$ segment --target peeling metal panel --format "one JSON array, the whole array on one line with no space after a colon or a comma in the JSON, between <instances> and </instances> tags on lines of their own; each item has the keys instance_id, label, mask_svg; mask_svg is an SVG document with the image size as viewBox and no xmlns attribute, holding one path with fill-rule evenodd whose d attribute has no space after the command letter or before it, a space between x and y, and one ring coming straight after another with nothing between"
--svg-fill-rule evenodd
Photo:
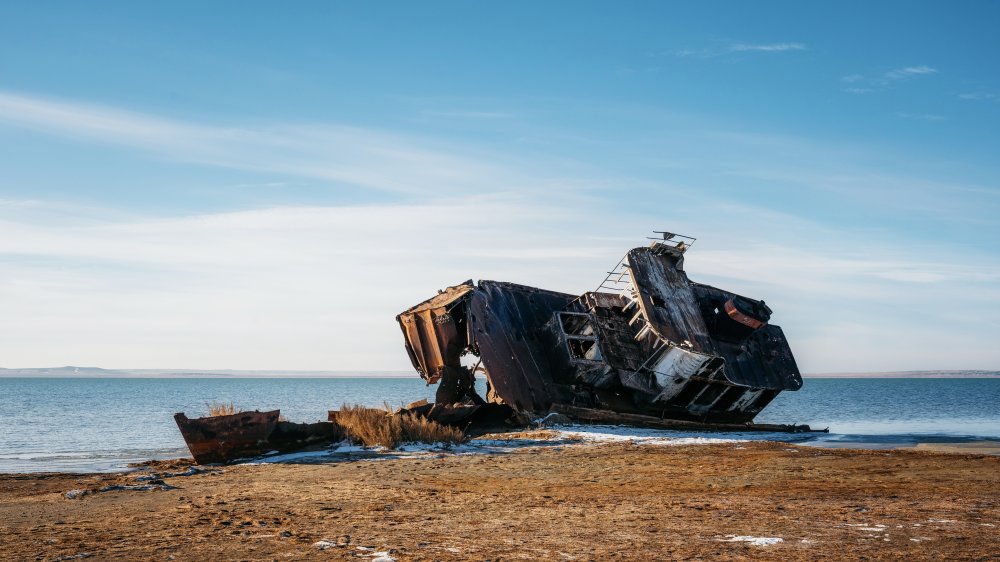
<instances>
[{"instance_id":1,"label":"peeling metal panel","mask_svg":"<svg viewBox=\"0 0 1000 562\"><path fill-rule=\"evenodd\" d=\"M446 367L461 368L460 358L463 351L468 345L465 323L464 310L453 311L475 288L469 280L465 283L447 288L434 297L411 308L396 317L404 334L408 354L421 376L429 382L437 382Z\"/></svg>"},{"instance_id":2,"label":"peeling metal panel","mask_svg":"<svg viewBox=\"0 0 1000 562\"><path fill-rule=\"evenodd\" d=\"M627 259L639 306L650 327L660 338L679 343L690 342L694 350L708 351L712 349L700 309L691 286L684 271L679 268L681 257L665 251L657 255L652 248L637 248L628 252Z\"/></svg>"},{"instance_id":3,"label":"peeling metal panel","mask_svg":"<svg viewBox=\"0 0 1000 562\"><path fill-rule=\"evenodd\" d=\"M653 366L652 369L655 373L686 378L699 377L711 378L722 366L722 362L715 356L684 349L679 346L668 346L667 350Z\"/></svg>"}]
</instances>

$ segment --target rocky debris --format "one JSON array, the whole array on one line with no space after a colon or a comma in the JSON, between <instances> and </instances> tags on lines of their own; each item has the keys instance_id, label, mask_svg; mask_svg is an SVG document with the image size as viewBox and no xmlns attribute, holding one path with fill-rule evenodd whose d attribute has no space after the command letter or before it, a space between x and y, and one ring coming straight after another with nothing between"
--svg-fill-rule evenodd
<instances>
[{"instance_id":1,"label":"rocky debris","mask_svg":"<svg viewBox=\"0 0 1000 562\"><path fill-rule=\"evenodd\" d=\"M183 477L210 472L214 472L215 471L195 466L189 466L186 470L179 472L154 472L138 476L134 479L138 482L147 482L162 483L162 478Z\"/></svg>"},{"instance_id":2,"label":"rocky debris","mask_svg":"<svg viewBox=\"0 0 1000 562\"><path fill-rule=\"evenodd\" d=\"M75 489L64 493L65 497L70 500L79 500L86 496L99 493L122 491L165 491L179 489L176 487L165 483L161 480L156 480L143 485L137 485L119 484L109 485L96 489L89 490L85 489Z\"/></svg>"},{"instance_id":3,"label":"rocky debris","mask_svg":"<svg viewBox=\"0 0 1000 562\"><path fill-rule=\"evenodd\" d=\"M164 491L177 489L177 487L162 483L157 484L137 485L111 485L101 488L96 492L128 491Z\"/></svg>"}]
</instances>

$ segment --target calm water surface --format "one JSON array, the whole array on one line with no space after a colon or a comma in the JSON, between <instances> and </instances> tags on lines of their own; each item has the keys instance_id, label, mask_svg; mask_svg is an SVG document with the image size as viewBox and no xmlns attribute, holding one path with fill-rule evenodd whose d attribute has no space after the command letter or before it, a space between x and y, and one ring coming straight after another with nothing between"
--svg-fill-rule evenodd
<instances>
[{"instance_id":1,"label":"calm water surface","mask_svg":"<svg viewBox=\"0 0 1000 562\"><path fill-rule=\"evenodd\" d=\"M279 409L291 421L325 420L327 411L346 403L394 406L433 396L433 389L414 376L407 378L344 378L300 379L220 378L216 379L0 378L0 472L115 470L128 463L153 458L170 458L189 454L171 416L182 411L193 417L206 414L208 402L234 402L239 409ZM807 440L816 444L877 446L932 441L1000 440L1000 379L807 379L801 391L783 393L757 418L757 422L802 423L831 430L828 436L773 436L777 439Z\"/></svg>"}]
</instances>

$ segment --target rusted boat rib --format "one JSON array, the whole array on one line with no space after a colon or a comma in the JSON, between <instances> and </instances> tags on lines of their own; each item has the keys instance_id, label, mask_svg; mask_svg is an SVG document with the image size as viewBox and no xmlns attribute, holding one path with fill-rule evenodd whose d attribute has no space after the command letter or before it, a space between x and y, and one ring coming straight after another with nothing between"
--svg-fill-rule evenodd
<instances>
[{"instance_id":1,"label":"rusted boat rib","mask_svg":"<svg viewBox=\"0 0 1000 562\"><path fill-rule=\"evenodd\" d=\"M772 311L764 302L689 280L683 268L684 255L696 239L662 231L649 246L631 249L593 292L574 295L500 281L468 281L448 288L397 316L412 364L427 384L437 384L437 404L501 404L520 417L556 411L579 421L596 421L665 427L668 420L735 430L808 431L808 426L781 425L753 426L752 419L783 390L798 390L803 382L781 327L769 323ZM478 395L474 384L477 371L485 373L487 390L485 398Z\"/></svg>"},{"instance_id":2,"label":"rusted boat rib","mask_svg":"<svg viewBox=\"0 0 1000 562\"><path fill-rule=\"evenodd\" d=\"M183 413L174 414L174 418L187 445L196 462L203 464L230 462L237 459L259 456L272 451L286 452L324 443L329 443L342 437L340 429L336 424L328 422L306 423L294 423L280 420L280 409L266 412L257 411L190 419Z\"/></svg>"}]
</instances>

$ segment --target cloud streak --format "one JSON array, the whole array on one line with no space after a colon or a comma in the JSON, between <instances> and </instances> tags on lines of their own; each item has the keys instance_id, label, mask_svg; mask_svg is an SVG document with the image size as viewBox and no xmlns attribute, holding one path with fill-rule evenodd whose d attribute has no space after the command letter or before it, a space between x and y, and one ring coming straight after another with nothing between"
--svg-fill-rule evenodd
<instances>
[{"instance_id":1,"label":"cloud streak","mask_svg":"<svg viewBox=\"0 0 1000 562\"><path fill-rule=\"evenodd\" d=\"M791 51L800 51L807 50L806 45L802 43L782 43L760 44L747 44L741 43L730 46L730 51L735 52L765 52L769 53Z\"/></svg>"},{"instance_id":2,"label":"cloud streak","mask_svg":"<svg viewBox=\"0 0 1000 562\"><path fill-rule=\"evenodd\" d=\"M889 71L885 75L886 78L894 80L900 80L918 76L935 74L939 71L934 68L924 65L918 66L910 66Z\"/></svg>"},{"instance_id":3,"label":"cloud streak","mask_svg":"<svg viewBox=\"0 0 1000 562\"><path fill-rule=\"evenodd\" d=\"M970 92L960 94L956 97L963 100L979 101L990 100L995 100L999 97L995 94L986 92Z\"/></svg>"},{"instance_id":4,"label":"cloud streak","mask_svg":"<svg viewBox=\"0 0 1000 562\"><path fill-rule=\"evenodd\" d=\"M736 43L721 47L687 48L679 48L666 51L666 54L680 58L712 58L740 53L777 53L808 50L807 44L796 42L782 42L778 43L755 44L745 43Z\"/></svg>"},{"instance_id":5,"label":"cloud streak","mask_svg":"<svg viewBox=\"0 0 1000 562\"><path fill-rule=\"evenodd\" d=\"M935 114L918 114L902 112L897 112L896 116L906 119L923 121L938 122L946 121L948 119L944 116Z\"/></svg>"},{"instance_id":6,"label":"cloud streak","mask_svg":"<svg viewBox=\"0 0 1000 562\"><path fill-rule=\"evenodd\" d=\"M258 172L275 173L330 182L344 189L356 189L405 194L424 194L431 187L438 194L486 187L483 180L518 185L525 179L512 177L506 166L487 163L491 158L468 155L468 150L460 146L374 129L335 124L309 125L232 126L191 123L148 114L93 105L32 97L0 91L0 123L87 141L103 143L145 152L176 161ZM504 160L497 154L493 161Z\"/></svg>"},{"instance_id":7,"label":"cloud streak","mask_svg":"<svg viewBox=\"0 0 1000 562\"><path fill-rule=\"evenodd\" d=\"M857 73L843 76L840 81L856 86L844 88L844 92L852 94L865 94L883 90L894 82L899 82L922 76L927 76L937 74L939 70L926 65L918 65L894 69L875 76L868 76Z\"/></svg>"}]
</instances>

